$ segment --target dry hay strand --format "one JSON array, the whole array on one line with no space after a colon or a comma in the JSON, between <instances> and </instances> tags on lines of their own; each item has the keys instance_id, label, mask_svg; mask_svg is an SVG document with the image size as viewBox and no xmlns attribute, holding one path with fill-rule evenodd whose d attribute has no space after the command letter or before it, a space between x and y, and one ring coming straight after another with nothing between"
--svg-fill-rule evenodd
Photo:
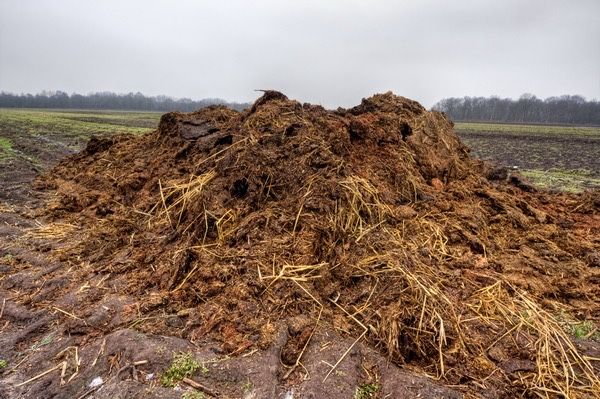
<instances>
[{"instance_id":1,"label":"dry hay strand","mask_svg":"<svg viewBox=\"0 0 600 399\"><path fill-rule=\"evenodd\" d=\"M448 246L448 238L444 232L448 222L445 216L439 214L434 215L424 215L408 220L403 221L400 228L390 231L390 233L399 248L405 248L414 252L426 250L428 256L439 261L446 260L454 256L451 250ZM430 219L434 216L435 220Z\"/></svg>"},{"instance_id":2,"label":"dry hay strand","mask_svg":"<svg viewBox=\"0 0 600 399\"><path fill-rule=\"evenodd\" d=\"M366 179L355 175L347 178L339 183L343 189L346 197L344 201L337 201L335 212L330 217L330 222L335 231L355 237L357 242L365 235L377 227L385 223L388 217L392 215L392 210L385 204L381 202L379 191Z\"/></svg>"},{"instance_id":3,"label":"dry hay strand","mask_svg":"<svg viewBox=\"0 0 600 399\"><path fill-rule=\"evenodd\" d=\"M526 347L534 348L536 372L520 372L520 380L527 390L540 397L547 398L558 396L566 398L596 397L600 391L600 380L588 358L581 354L555 317L543 309L525 293L517 290L506 282L498 281L496 283L478 290L473 296L468 305L481 321L495 329L499 336L489 347L493 346L501 341L517 348L524 346L513 340L507 339L518 335L527 340Z\"/></svg>"},{"instance_id":4,"label":"dry hay strand","mask_svg":"<svg viewBox=\"0 0 600 399\"><path fill-rule=\"evenodd\" d=\"M446 371L445 360L447 354L457 352L464 344L463 336L453 301L447 296L440 279L436 277L436 271L406 255L399 250L363 259L356 267L364 273L376 276L384 273L387 279L392 278L398 280L394 285L404 287L393 301L376 312L379 318L373 329L378 341L383 344L390 356L397 359L403 359L411 352L415 355L424 359L436 359L434 365L437 377L443 377Z\"/></svg>"},{"instance_id":5,"label":"dry hay strand","mask_svg":"<svg viewBox=\"0 0 600 399\"><path fill-rule=\"evenodd\" d=\"M309 265L297 265L285 263L280 267L277 267L274 263L272 267L271 275L264 276L259 265L258 268L258 273L260 281L271 280L264 290L263 293L265 292L278 281L283 280L290 280L297 283L305 282L316 279L321 278L320 270L329 264L325 262Z\"/></svg>"},{"instance_id":6,"label":"dry hay strand","mask_svg":"<svg viewBox=\"0 0 600 399\"><path fill-rule=\"evenodd\" d=\"M60 242L66 239L78 226L73 224L67 223L60 223L58 222L46 224L42 224L38 222L38 226L32 228L27 230L23 237L27 239L46 240L52 240Z\"/></svg>"},{"instance_id":7,"label":"dry hay strand","mask_svg":"<svg viewBox=\"0 0 600 399\"><path fill-rule=\"evenodd\" d=\"M16 208L12 205L2 202L0 202L0 213L11 213L15 212Z\"/></svg>"},{"instance_id":8,"label":"dry hay strand","mask_svg":"<svg viewBox=\"0 0 600 399\"><path fill-rule=\"evenodd\" d=\"M216 171L212 170L200 175L191 175L187 181L183 181L177 182L163 188L162 182L158 180L160 196L160 199L151 209L148 213L152 216L149 222L156 221L159 223L168 223L174 231L177 229L181 223L184 216L190 205L198 201L206 187L217 175Z\"/></svg>"}]
</instances>

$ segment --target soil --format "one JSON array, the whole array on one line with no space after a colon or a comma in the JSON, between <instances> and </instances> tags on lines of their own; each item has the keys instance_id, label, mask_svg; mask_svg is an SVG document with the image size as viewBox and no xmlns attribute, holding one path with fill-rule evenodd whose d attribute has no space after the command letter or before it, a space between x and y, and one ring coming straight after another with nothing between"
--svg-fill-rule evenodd
<instances>
[{"instance_id":1,"label":"soil","mask_svg":"<svg viewBox=\"0 0 600 399\"><path fill-rule=\"evenodd\" d=\"M287 99L282 93L268 91L245 113L214 106L191 114L164 114L157 130L149 135L92 139L83 152L70 156L34 183L41 200L29 209L7 203L3 210L0 294L0 357L9 361L0 378L3 396L28 398L107 397L181 397L182 390L162 387L158 380L176 352L192 352L209 370L192 377L222 398L349 398L366 384L379 387L374 397L533 397L553 391L568 397L597 397L599 385L598 343L592 333L577 341L564 332L569 323L600 321L600 234L600 194L592 191L581 194L554 194L537 191L518 176L510 176L471 158L443 113L429 112L415 102L389 93L372 96L353 109L332 111ZM92 389L89 383L98 376L105 383ZM58 367L36 380L27 380Z\"/></svg>"},{"instance_id":2,"label":"soil","mask_svg":"<svg viewBox=\"0 0 600 399\"><path fill-rule=\"evenodd\" d=\"M475 149L474 153L481 159L488 160L507 167L518 167L522 169L545 170L553 169L568 170L583 170L588 172L591 176L596 178L600 177L600 140L596 137L574 136L570 135L564 137L552 135L544 136L497 132L491 133L459 132L459 135L464 142Z\"/></svg>"}]
</instances>

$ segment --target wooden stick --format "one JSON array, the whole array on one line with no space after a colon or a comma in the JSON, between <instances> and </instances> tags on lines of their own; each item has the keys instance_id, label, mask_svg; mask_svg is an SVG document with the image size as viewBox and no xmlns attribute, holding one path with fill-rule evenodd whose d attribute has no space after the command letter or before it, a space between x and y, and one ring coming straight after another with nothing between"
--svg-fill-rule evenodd
<instances>
[{"instance_id":1,"label":"wooden stick","mask_svg":"<svg viewBox=\"0 0 600 399\"><path fill-rule=\"evenodd\" d=\"M218 397L218 393L203 385L189 378L183 378L182 382L183 382L198 390L203 392L213 397Z\"/></svg>"}]
</instances>

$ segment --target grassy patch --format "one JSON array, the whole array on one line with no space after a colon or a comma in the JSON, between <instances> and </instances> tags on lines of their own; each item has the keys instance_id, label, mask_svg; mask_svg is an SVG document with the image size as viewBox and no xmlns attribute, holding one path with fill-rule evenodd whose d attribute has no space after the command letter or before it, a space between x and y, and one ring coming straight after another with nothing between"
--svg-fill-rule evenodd
<instances>
[{"instance_id":1,"label":"grassy patch","mask_svg":"<svg viewBox=\"0 0 600 399\"><path fill-rule=\"evenodd\" d=\"M366 383L357 387L354 397L354 399L368 399L375 398L375 395L380 391L380 385L377 383Z\"/></svg>"},{"instance_id":2,"label":"grassy patch","mask_svg":"<svg viewBox=\"0 0 600 399\"><path fill-rule=\"evenodd\" d=\"M587 320L583 321L574 323L570 323L567 328L569 333L575 337L581 339L590 339L600 341L600 332L593 322Z\"/></svg>"},{"instance_id":3,"label":"grassy patch","mask_svg":"<svg viewBox=\"0 0 600 399\"><path fill-rule=\"evenodd\" d=\"M92 134L101 135L105 134L124 133L139 134L148 132L157 126L160 117L160 113L141 113L115 112L95 113L73 112L62 112L42 110L8 109L0 109L0 125L4 129L15 130L22 134L53 137L52 136L88 139Z\"/></svg>"},{"instance_id":4,"label":"grassy patch","mask_svg":"<svg viewBox=\"0 0 600 399\"><path fill-rule=\"evenodd\" d=\"M193 375L196 371L200 371L203 373L207 373L208 369L202 364L195 359L191 353L180 353L175 356L170 367L165 372L161 378L161 384L166 387L173 387L180 381Z\"/></svg>"},{"instance_id":5,"label":"grassy patch","mask_svg":"<svg viewBox=\"0 0 600 399\"><path fill-rule=\"evenodd\" d=\"M475 123L459 122L454 125L456 130L467 133L471 132L478 133L508 133L528 135L551 136L600 136L600 127L557 126L545 125L508 124L492 123Z\"/></svg>"},{"instance_id":6,"label":"grassy patch","mask_svg":"<svg viewBox=\"0 0 600 399\"><path fill-rule=\"evenodd\" d=\"M161 114L152 112L94 111L11 109L0 109L0 162L9 159L18 158L37 170L41 170L51 165L58 159L65 155L82 149L92 135L101 136L108 136L121 133L138 135L149 132L157 127Z\"/></svg>"},{"instance_id":7,"label":"grassy patch","mask_svg":"<svg viewBox=\"0 0 600 399\"><path fill-rule=\"evenodd\" d=\"M2 161L10 158L14 155L14 151L12 146L12 142L8 138L0 137L0 161Z\"/></svg>"},{"instance_id":8,"label":"grassy patch","mask_svg":"<svg viewBox=\"0 0 600 399\"><path fill-rule=\"evenodd\" d=\"M532 182L536 186L545 189L550 189L571 192L580 192L587 188L600 188L600 179L596 177L591 171L583 170L572 170L550 169L545 171L541 170L523 170L522 174Z\"/></svg>"},{"instance_id":9,"label":"grassy patch","mask_svg":"<svg viewBox=\"0 0 600 399\"><path fill-rule=\"evenodd\" d=\"M181 397L181 399L205 399L206 397L203 393L196 391L187 391L189 392L185 392Z\"/></svg>"},{"instance_id":10,"label":"grassy patch","mask_svg":"<svg viewBox=\"0 0 600 399\"><path fill-rule=\"evenodd\" d=\"M578 339L590 339L596 341L600 341L600 330L593 321L589 320L579 321L563 311L556 315L556 319L562 327L565 332Z\"/></svg>"}]
</instances>

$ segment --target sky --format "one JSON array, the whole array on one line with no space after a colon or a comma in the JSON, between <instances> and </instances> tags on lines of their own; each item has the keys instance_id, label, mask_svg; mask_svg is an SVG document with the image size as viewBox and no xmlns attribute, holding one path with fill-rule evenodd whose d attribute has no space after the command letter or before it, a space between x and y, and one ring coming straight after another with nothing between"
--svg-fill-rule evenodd
<instances>
[{"instance_id":1,"label":"sky","mask_svg":"<svg viewBox=\"0 0 600 399\"><path fill-rule=\"evenodd\" d=\"M600 0L452 0L317 0L161 0L0 0L0 91L35 93L46 90L86 93L99 91L130 92L197 99L216 97L232 101L251 101L260 95L254 89L276 89L295 99L331 107L357 105L363 97L388 90L416 100L429 107L444 97L481 96L495 95L517 98L525 92L542 97L573 93L600 100Z\"/></svg>"}]
</instances>

